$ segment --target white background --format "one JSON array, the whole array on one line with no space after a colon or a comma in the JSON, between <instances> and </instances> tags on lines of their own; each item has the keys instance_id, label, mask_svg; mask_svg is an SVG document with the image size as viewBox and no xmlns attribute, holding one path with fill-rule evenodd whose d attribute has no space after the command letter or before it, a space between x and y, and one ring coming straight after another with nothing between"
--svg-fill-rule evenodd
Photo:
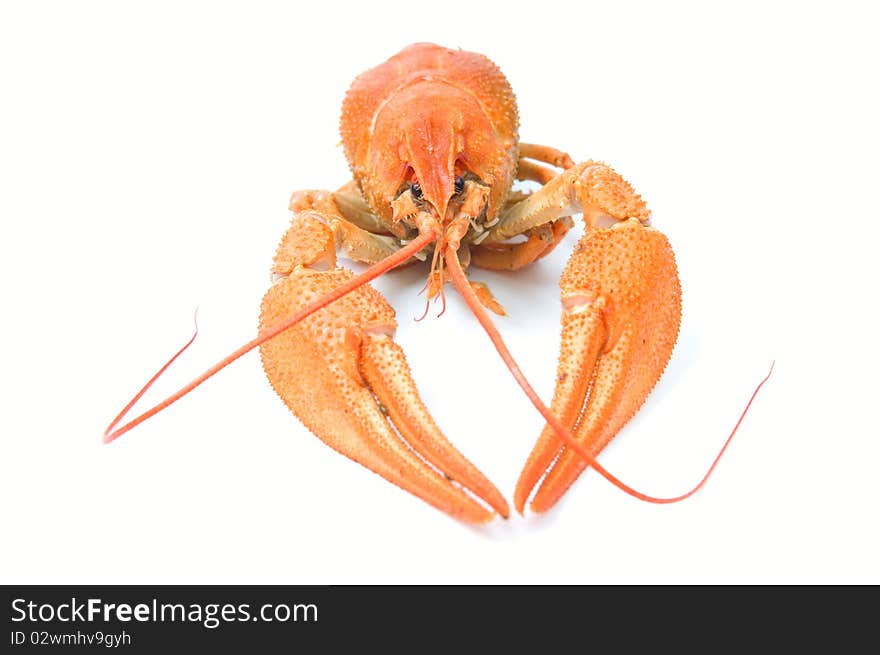
<instances>
[{"instance_id":1,"label":"white background","mask_svg":"<svg viewBox=\"0 0 880 655\"><path fill-rule=\"evenodd\" d=\"M704 3L368 3L356 6L325 1L312 3L4 3L0 15L0 277L2 281L0 455L0 583L880 583L878 520L877 337L878 137L877 20L868 3L733 3L724 10ZM102 429L146 379L189 336L194 307L199 304L201 337L150 397L156 401L253 336L271 257L288 221L287 198L295 188L334 188L349 179L337 130L340 104L350 80L411 42L424 40L482 52L501 66L519 97L522 138L609 162L638 188L676 250L684 291L683 328L669 368L644 408L601 457L606 467L647 494L679 494L698 480L773 359L777 366L713 478L697 496L674 506L653 506L633 500L588 471L553 512L475 528L462 525L328 449L297 422L271 390L253 352L187 398L110 446L101 445ZM398 311L399 335L427 403L449 437L511 498L517 475L543 425L458 297L450 291L447 315L415 324L425 272L408 269L377 283ZM552 257L516 275L478 273L510 312L498 327L541 395L550 400L558 345L558 276L577 234L570 235Z\"/></svg>"}]
</instances>

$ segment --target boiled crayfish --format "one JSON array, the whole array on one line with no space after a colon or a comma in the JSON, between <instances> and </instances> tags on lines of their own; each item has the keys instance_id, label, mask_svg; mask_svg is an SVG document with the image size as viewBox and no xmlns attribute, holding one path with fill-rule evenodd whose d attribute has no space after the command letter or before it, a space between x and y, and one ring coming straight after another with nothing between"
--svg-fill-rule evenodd
<instances>
[{"instance_id":1,"label":"boiled crayfish","mask_svg":"<svg viewBox=\"0 0 880 655\"><path fill-rule=\"evenodd\" d=\"M354 179L336 191L301 191L291 196L292 221L277 250L272 268L274 282L263 299L258 336L162 403L114 431L126 412L170 363L160 370L108 428L104 440L110 441L170 404L247 351L259 346L266 375L281 399L314 434L338 451L456 518L475 523L510 514L507 502L494 485L445 438L421 400L402 350L394 341L395 311L368 282L394 267L429 260L428 298L442 298L448 280L460 293L547 424L526 463L513 496L516 509L522 512L536 485L530 508L541 513L552 507L588 464L631 495L653 502L673 502L691 495L701 484L677 498L653 498L628 487L604 469L594 458L641 406L665 368L678 337L682 295L673 252L665 236L650 226L647 206L624 179L602 162L574 163L564 151L518 142L518 113L513 91L501 71L484 55L416 43L355 79L343 103L340 134ZM485 311L504 312L485 285L466 279L468 267L515 271L546 255L561 242L577 213L584 215L585 229L561 277L562 335L556 390L549 410L526 381ZM352 260L373 265L359 276L336 264L337 248ZM536 182L540 188L530 193L511 189L516 180Z\"/></svg>"}]
</instances>

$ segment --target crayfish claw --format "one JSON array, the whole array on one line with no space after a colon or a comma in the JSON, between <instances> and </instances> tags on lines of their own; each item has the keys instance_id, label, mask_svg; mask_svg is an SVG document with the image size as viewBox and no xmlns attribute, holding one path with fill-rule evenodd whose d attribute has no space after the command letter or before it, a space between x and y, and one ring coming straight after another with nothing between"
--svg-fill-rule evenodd
<instances>
[{"instance_id":1,"label":"crayfish claw","mask_svg":"<svg viewBox=\"0 0 880 655\"><path fill-rule=\"evenodd\" d=\"M475 524L492 520L495 511L506 517L510 511L499 491L446 440L424 406L413 382L402 350L391 337L396 327L394 312L379 292L366 284L260 345L265 374L280 397L308 429L331 447L453 517ZM268 290L262 305L261 330L281 322L285 317L351 279L354 274L342 268L321 272L298 267Z\"/></svg>"},{"instance_id":2,"label":"crayfish claw","mask_svg":"<svg viewBox=\"0 0 880 655\"><path fill-rule=\"evenodd\" d=\"M681 292L673 252L664 234L643 226L638 220L627 220L606 229L592 229L582 237L561 278L563 309L561 350L551 411L592 457L597 456L642 405L663 372L676 342L681 316ZM522 512L534 488L541 482L529 507L539 513L551 508L588 465L584 458L561 444L552 427L546 426L530 455L516 487L514 506Z\"/></svg>"}]
</instances>

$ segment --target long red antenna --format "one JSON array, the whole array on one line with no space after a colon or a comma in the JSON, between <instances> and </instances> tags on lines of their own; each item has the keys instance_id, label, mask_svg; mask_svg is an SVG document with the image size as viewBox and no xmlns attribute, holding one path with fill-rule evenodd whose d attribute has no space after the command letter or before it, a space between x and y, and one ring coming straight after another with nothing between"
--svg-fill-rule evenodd
<instances>
[{"instance_id":1,"label":"long red antenna","mask_svg":"<svg viewBox=\"0 0 880 655\"><path fill-rule=\"evenodd\" d=\"M451 280L469 308L482 326L512 374L527 396L564 444L580 456L607 480L626 493L643 501L660 504L667 504L681 501L693 495L705 484L717 465L735 434L759 390L771 375L775 361L766 377L757 386L730 434L707 471L698 484L687 492L678 496L667 498L649 496L632 488L608 471L580 444L573 438L571 434L548 409L529 383L509 351L496 327L468 282L459 262L456 250L451 246L447 246L446 257Z\"/></svg>"},{"instance_id":2,"label":"long red antenna","mask_svg":"<svg viewBox=\"0 0 880 655\"><path fill-rule=\"evenodd\" d=\"M175 402L190 392L218 372L248 352L296 324L310 315L404 262L438 238L434 232L425 232L402 248L340 286L298 311L290 317L265 331L217 363L178 391L132 420L117 429L116 427L132 407L180 354L192 343L198 330L186 345L171 358L146 384L125 407L106 429L103 438L104 443L109 443Z\"/></svg>"}]
</instances>

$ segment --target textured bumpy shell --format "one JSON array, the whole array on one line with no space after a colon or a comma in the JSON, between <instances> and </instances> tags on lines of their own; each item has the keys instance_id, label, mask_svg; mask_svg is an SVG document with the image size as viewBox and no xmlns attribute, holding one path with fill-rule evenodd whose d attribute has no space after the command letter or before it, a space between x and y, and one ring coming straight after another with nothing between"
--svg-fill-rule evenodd
<instances>
[{"instance_id":1,"label":"textured bumpy shell","mask_svg":"<svg viewBox=\"0 0 880 655\"><path fill-rule=\"evenodd\" d=\"M613 229L590 230L581 239L561 278L562 299L567 308L562 317L563 326L557 386L551 410L593 456L597 455L640 408L664 371L677 339L681 313L681 291L673 251L663 233L639 225L637 220L630 220ZM517 486L514 505L521 511L531 490L551 466L532 502L533 511L546 511L554 504L587 466L582 458L560 445L553 429L545 428L529 458ZM582 402L589 388L589 397L585 407Z\"/></svg>"},{"instance_id":2,"label":"textured bumpy shell","mask_svg":"<svg viewBox=\"0 0 880 655\"><path fill-rule=\"evenodd\" d=\"M467 489L504 517L509 515L508 503L490 481L449 442L434 421L418 394L402 349L392 339L396 324L393 309L375 288L363 284L259 346L264 368L272 387L303 424L328 445L445 512L466 521L478 523L491 520L493 512L468 494ZM352 271L335 266L335 234L317 212L303 211L295 216L276 253L272 271L279 277L263 298L259 332L264 333L305 307L353 279Z\"/></svg>"},{"instance_id":3,"label":"textured bumpy shell","mask_svg":"<svg viewBox=\"0 0 880 655\"><path fill-rule=\"evenodd\" d=\"M391 218L390 204L404 183L416 178L429 197L450 197L454 176L468 170L492 187L487 213L491 219L503 205L516 171L518 115L514 95L507 80L495 64L483 55L424 43L410 46L380 65L358 76L349 89L343 104L340 129L345 152L355 179L374 212L387 221Z\"/></svg>"},{"instance_id":4,"label":"textured bumpy shell","mask_svg":"<svg viewBox=\"0 0 880 655\"><path fill-rule=\"evenodd\" d=\"M367 284L319 311L260 347L264 370L280 398L309 429L331 447L456 518L475 523L491 520L493 513L470 497L451 477L507 516L507 505L499 491L444 438L419 398L403 352L388 335L396 326L393 310L379 293ZM262 328L276 324L304 306L351 279L354 273L341 268L321 273L300 267L271 287L264 298L260 320ZM388 411L406 442L398 436L383 412ZM447 475L440 474L431 465L442 466ZM379 406L374 394L388 407Z\"/></svg>"}]
</instances>

